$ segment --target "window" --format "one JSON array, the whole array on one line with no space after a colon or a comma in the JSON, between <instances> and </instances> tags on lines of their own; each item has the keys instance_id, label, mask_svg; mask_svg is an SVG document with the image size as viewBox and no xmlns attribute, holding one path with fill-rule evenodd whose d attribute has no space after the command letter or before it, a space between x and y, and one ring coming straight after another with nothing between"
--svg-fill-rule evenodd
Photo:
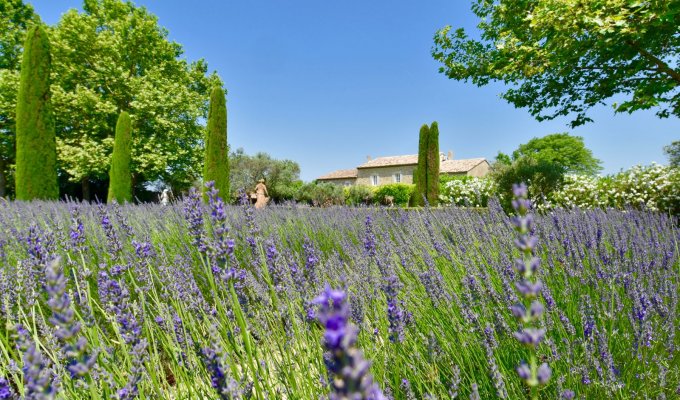
<instances>
[{"instance_id":1,"label":"window","mask_svg":"<svg viewBox=\"0 0 680 400\"><path fill-rule=\"evenodd\" d=\"M373 186L378 186L378 175L372 175L371 177L371 181Z\"/></svg>"},{"instance_id":2,"label":"window","mask_svg":"<svg viewBox=\"0 0 680 400\"><path fill-rule=\"evenodd\" d=\"M401 180L402 176L401 172L398 172L393 175L394 184L395 183L401 183Z\"/></svg>"}]
</instances>

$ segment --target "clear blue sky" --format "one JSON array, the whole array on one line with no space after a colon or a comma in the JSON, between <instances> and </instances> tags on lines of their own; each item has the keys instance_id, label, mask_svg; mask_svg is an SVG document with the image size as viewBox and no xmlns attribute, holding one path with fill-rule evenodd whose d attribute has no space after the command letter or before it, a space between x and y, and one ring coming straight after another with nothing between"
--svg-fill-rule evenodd
<instances>
[{"instance_id":1,"label":"clear blue sky","mask_svg":"<svg viewBox=\"0 0 680 400\"><path fill-rule=\"evenodd\" d=\"M500 151L509 152L533 137L565 131L584 137L586 144L604 164L606 174L637 164L666 163L661 147L680 138L680 121L676 118L660 120L651 112L615 115L610 107L600 107L591 114L596 122L570 131L567 119L538 123L524 109L516 109L498 97L504 86L492 85L483 88L450 80L438 73L438 64L429 56L435 30L448 24L457 27L475 28L476 21L469 9L470 1L454 0L404 1L390 0L349 0L332 2L315 0L239 0L135 0L159 17L160 24L169 30L171 39L183 45L187 60L206 59L211 70L216 70L225 82L228 92L229 141L232 148L243 147L247 153L265 151L277 158L289 158L300 164L304 181L336 169L351 168L363 163L368 156L416 154L419 126L435 120L439 122L441 151L453 150L455 158L493 157ZM82 0L28 0L47 24L55 24L66 10L81 7Z\"/></svg>"}]
</instances>

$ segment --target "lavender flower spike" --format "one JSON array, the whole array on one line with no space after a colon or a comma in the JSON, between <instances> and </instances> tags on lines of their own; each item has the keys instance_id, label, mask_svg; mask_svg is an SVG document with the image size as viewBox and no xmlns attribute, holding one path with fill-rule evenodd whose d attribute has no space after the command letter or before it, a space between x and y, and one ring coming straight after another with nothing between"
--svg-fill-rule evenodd
<instances>
[{"instance_id":1,"label":"lavender flower spike","mask_svg":"<svg viewBox=\"0 0 680 400\"><path fill-rule=\"evenodd\" d=\"M522 363L517 368L518 375L530 388L532 398L537 398L536 387L547 383L551 375L550 367L546 364L537 365L536 348L542 341L545 335L545 329L539 329L536 323L544 311L543 305L538 298L543 287L541 281L534 278L540 266L540 259L534 256L538 238L532 234L534 219L529 212L532 205L528 197L528 191L525 184L513 185L514 200L512 204L516 214L511 220L518 235L515 244L522 255L521 259L515 260L515 267L520 276L520 280L515 284L521 301L511 307L511 312L519 321L523 325L522 329L514 334L517 340L522 344L528 347L531 353L529 363Z\"/></svg>"},{"instance_id":2,"label":"lavender flower spike","mask_svg":"<svg viewBox=\"0 0 680 400\"><path fill-rule=\"evenodd\" d=\"M314 301L319 307L318 319L325 328L323 343L328 355L327 366L331 381L331 389L330 400L348 400L353 399L380 400L387 400L376 383L369 372L370 363L364 359L363 354L356 346L358 329L348 322L349 316L349 309L346 299L346 294L340 290L333 290L327 285L325 290Z\"/></svg>"},{"instance_id":3,"label":"lavender flower spike","mask_svg":"<svg viewBox=\"0 0 680 400\"><path fill-rule=\"evenodd\" d=\"M46 289L49 296L48 305L52 311L52 315L48 321L57 328L56 333L57 338L63 343L63 352L66 357L67 368L72 378L81 378L87 375L96 362L97 358L96 354L88 354L87 349L87 341L83 336L79 335L81 327L79 322L74 320L74 312L71 306L71 302L66 290L66 279L59 258L48 264L45 272L46 280Z\"/></svg>"}]
</instances>

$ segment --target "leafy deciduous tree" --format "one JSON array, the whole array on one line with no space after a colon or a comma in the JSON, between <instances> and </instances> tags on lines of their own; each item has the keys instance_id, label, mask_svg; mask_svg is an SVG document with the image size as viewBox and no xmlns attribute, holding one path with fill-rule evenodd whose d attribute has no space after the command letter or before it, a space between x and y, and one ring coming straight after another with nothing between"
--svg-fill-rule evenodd
<instances>
[{"instance_id":1,"label":"leafy deciduous tree","mask_svg":"<svg viewBox=\"0 0 680 400\"><path fill-rule=\"evenodd\" d=\"M586 148L582 137L576 136L572 136L567 133L558 133L549 135L539 138L534 138L525 144L520 145L513 153L513 159L516 160L525 157L531 157L535 159L553 163L564 168L566 173L572 173L590 175L594 175L602 169L600 160L594 157L591 150Z\"/></svg>"},{"instance_id":2,"label":"leafy deciduous tree","mask_svg":"<svg viewBox=\"0 0 680 400\"><path fill-rule=\"evenodd\" d=\"M109 187L107 201L110 202L114 200L121 204L132 200L132 184L130 167L131 155L131 139L132 123L129 114L122 111L117 121L114 145L109 174Z\"/></svg>"},{"instance_id":3,"label":"leafy deciduous tree","mask_svg":"<svg viewBox=\"0 0 680 400\"><path fill-rule=\"evenodd\" d=\"M247 191L252 191L257 183L257 180L263 178L267 186L270 197L275 201L290 200L294 198L302 184L299 177L300 171L299 165L295 162L291 160L280 160L272 158L268 153L259 152L252 156L246 154L242 148L240 148L230 154L230 179L231 187L235 190L245 189Z\"/></svg>"},{"instance_id":4,"label":"leafy deciduous tree","mask_svg":"<svg viewBox=\"0 0 680 400\"><path fill-rule=\"evenodd\" d=\"M49 199L57 199L59 195L57 180L56 153L55 132L50 100L50 44L44 28L40 25L35 25L27 34L21 67L21 76L17 98L16 125L16 196L17 200Z\"/></svg>"},{"instance_id":5,"label":"leafy deciduous tree","mask_svg":"<svg viewBox=\"0 0 680 400\"><path fill-rule=\"evenodd\" d=\"M673 167L680 167L680 140L676 141L673 141L670 145L664 146L664 152L667 156L669 160L670 165Z\"/></svg>"},{"instance_id":6,"label":"leafy deciduous tree","mask_svg":"<svg viewBox=\"0 0 680 400\"><path fill-rule=\"evenodd\" d=\"M131 170L133 175L133 187L138 187L140 182L162 181L178 193L196 180L202 173L204 129L202 122L207 116L209 93L214 86L223 86L217 74L207 75L207 64L202 60L190 63L182 58L182 46L169 40L167 30L159 26L157 18L142 7L119 0L84 0L83 11L69 10L50 31L53 48L53 98L60 169L71 182L81 182L86 194L91 182L105 181L108 176L109 159L113 145L114 126L121 111L126 111L135 116L135 134L132 140Z\"/></svg>"},{"instance_id":7,"label":"leafy deciduous tree","mask_svg":"<svg viewBox=\"0 0 680 400\"><path fill-rule=\"evenodd\" d=\"M624 99L620 104L613 103L616 113L656 108L658 117L680 116L680 73L678 69L680 50L680 3L675 1L609 0L557 0L535 1L509 0L472 0L472 10L482 21L477 25L481 33L480 39L471 39L463 28L451 31L450 25L436 32L432 56L443 65L439 70L452 79L468 81L481 86L497 80L512 86L501 96L517 107L525 107L540 121L572 114L571 126L577 126L593 120L586 114L593 106L605 103L615 97Z\"/></svg>"}]
</instances>

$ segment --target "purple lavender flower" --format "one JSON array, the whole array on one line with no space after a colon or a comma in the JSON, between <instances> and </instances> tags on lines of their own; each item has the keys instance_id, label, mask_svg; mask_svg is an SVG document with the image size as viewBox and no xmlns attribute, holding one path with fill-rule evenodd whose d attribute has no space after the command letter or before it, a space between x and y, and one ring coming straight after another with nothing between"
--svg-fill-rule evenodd
<instances>
[{"instance_id":1,"label":"purple lavender flower","mask_svg":"<svg viewBox=\"0 0 680 400\"><path fill-rule=\"evenodd\" d=\"M114 227L112 223L108 212L104 205L100 204L98 207L98 213L100 217L101 226L104 230L107 238L107 244L110 256L114 259L118 257L122 250L122 244Z\"/></svg>"},{"instance_id":2,"label":"purple lavender flower","mask_svg":"<svg viewBox=\"0 0 680 400\"><path fill-rule=\"evenodd\" d=\"M405 337L404 330L408 316L404 311L403 304L398 298L398 293L401 283L396 275L391 275L385 279L385 283L383 286L383 290L387 298L387 310L389 325L389 338L392 343L400 343L404 341Z\"/></svg>"},{"instance_id":3,"label":"purple lavender flower","mask_svg":"<svg viewBox=\"0 0 680 400\"><path fill-rule=\"evenodd\" d=\"M1 376L0 377L0 400L7 400L15 398L15 395L9 381L5 378Z\"/></svg>"},{"instance_id":4,"label":"purple lavender flower","mask_svg":"<svg viewBox=\"0 0 680 400\"><path fill-rule=\"evenodd\" d=\"M85 242L84 227L78 208L73 208L71 211L71 218L72 224L69 231L70 244L75 251L82 251Z\"/></svg>"},{"instance_id":5,"label":"purple lavender flower","mask_svg":"<svg viewBox=\"0 0 680 400\"><path fill-rule=\"evenodd\" d=\"M538 329L535 324L542 314L544 310L542 303L535 299L541 294L543 287L540 281L533 276L537 273L540 263L539 258L535 257L535 249L538 241L537 237L532 235L534 222L533 216L529 212L532 205L528 197L527 185L521 184L512 186L514 197L512 204L516 214L511 220L519 236L515 241L515 245L522 255L521 259L515 261L516 270L523 276L515 285L523 301L511 306L512 313L525 326L519 331L514 333L515 338L522 344L528 346L532 353L529 364L522 363L517 368L518 375L530 387L532 398L536 397L535 386L547 384L551 374L549 366L544 363L537 367L535 352L537 347L542 341L545 335L545 329Z\"/></svg>"},{"instance_id":6,"label":"purple lavender flower","mask_svg":"<svg viewBox=\"0 0 680 400\"><path fill-rule=\"evenodd\" d=\"M190 190L188 195L184 202L184 207L183 207L185 218L189 226L189 231L193 239L193 245L203 254L207 249L205 242L205 233L203 223L203 212L201 198L200 194L197 189L192 187Z\"/></svg>"},{"instance_id":7,"label":"purple lavender flower","mask_svg":"<svg viewBox=\"0 0 680 400\"><path fill-rule=\"evenodd\" d=\"M215 389L221 399L226 400L237 399L242 398L243 391L239 384L229 375L229 369L225 359L225 355L219 340L219 335L215 326L211 324L209 332L211 341L211 346L201 349L201 357L207 370L210 374L212 387Z\"/></svg>"},{"instance_id":8,"label":"purple lavender flower","mask_svg":"<svg viewBox=\"0 0 680 400\"><path fill-rule=\"evenodd\" d=\"M66 290L66 280L59 260L58 259L51 262L46 269L46 289L49 296L48 305L52 311L52 315L49 320L57 328L55 336L64 344L62 350L66 358L67 368L72 378L81 378L87 375L96 362L97 358L96 354L89 354L87 351L87 340L81 335L79 335L81 327L79 322L74 320L74 312L71 306L71 302Z\"/></svg>"},{"instance_id":9,"label":"purple lavender flower","mask_svg":"<svg viewBox=\"0 0 680 400\"><path fill-rule=\"evenodd\" d=\"M148 345L146 339L142 337L142 321L136 316L130 303L129 294L126 286L122 280L111 279L105 271L101 271L99 278L99 288L100 298L106 305L109 312L116 316L116 320L120 327L120 333L130 352L132 363L132 367L128 376L128 381L125 387L118 390L117 395L120 400L126 400L135 398L138 394L138 385L142 378L145 369L144 364L147 357L146 350Z\"/></svg>"},{"instance_id":10,"label":"purple lavender flower","mask_svg":"<svg viewBox=\"0 0 680 400\"><path fill-rule=\"evenodd\" d=\"M330 400L366 399L375 400L387 400L377 384L373 382L372 376L369 372L370 363L364 359L363 354L356 346L357 336L357 328L348 323L349 313L345 292L338 290L333 290L328 286L313 302L319 306L318 319L325 328L323 344L326 350L330 353L328 362L326 363L331 380L331 389Z\"/></svg>"},{"instance_id":11,"label":"purple lavender flower","mask_svg":"<svg viewBox=\"0 0 680 400\"><path fill-rule=\"evenodd\" d=\"M49 363L49 359L44 357L38 349L29 332L20 324L16 326L18 338L17 342L19 350L23 352L23 365L22 370L24 377L25 399L45 400L55 399L57 392L57 386L54 380L54 376Z\"/></svg>"}]
</instances>

